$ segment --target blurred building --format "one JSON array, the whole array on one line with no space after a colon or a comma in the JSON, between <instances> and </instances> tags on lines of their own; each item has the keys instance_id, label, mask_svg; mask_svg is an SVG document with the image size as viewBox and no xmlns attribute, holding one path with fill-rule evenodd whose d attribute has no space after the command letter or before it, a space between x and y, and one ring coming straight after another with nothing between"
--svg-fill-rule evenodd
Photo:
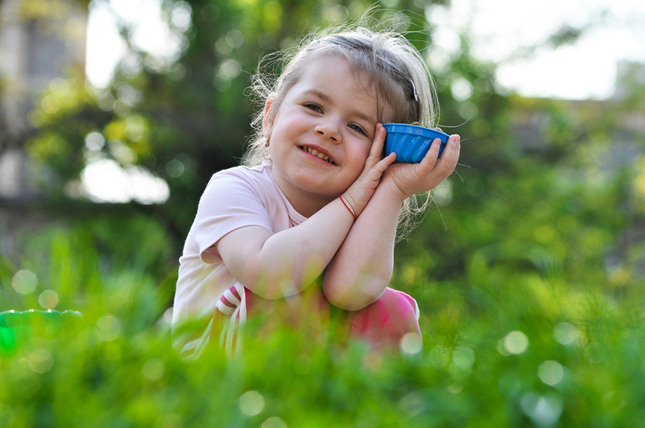
<instances>
[{"instance_id":1,"label":"blurred building","mask_svg":"<svg viewBox=\"0 0 645 428\"><path fill-rule=\"evenodd\" d=\"M616 86L614 94L614 99L623 100L629 97L635 87L645 88L645 65L637 62L622 61L617 64L617 71Z\"/></svg>"},{"instance_id":2,"label":"blurred building","mask_svg":"<svg viewBox=\"0 0 645 428\"><path fill-rule=\"evenodd\" d=\"M518 98L514 100L511 116L512 144L523 156L538 156L556 163L564 151L575 150L580 145L585 145L586 161L596 170L595 179L609 179L628 170L638 169L638 164L645 165L645 116L642 102L645 98L645 64L633 62L620 62L617 66L616 86L612 97L605 100L563 100ZM645 279L645 221L634 219L617 238L615 246L609 250L605 261L608 274L628 270L636 277ZM637 193L633 188L631 194Z\"/></svg>"},{"instance_id":3,"label":"blurred building","mask_svg":"<svg viewBox=\"0 0 645 428\"><path fill-rule=\"evenodd\" d=\"M70 0L50 0L46 2L25 0L2 0L0 4L0 106L0 198L20 198L33 194L35 190L30 182L30 171L27 159L23 149L23 143L34 132L28 121L28 115L34 106L34 101L38 95L53 79L63 76L71 68L85 68L85 44L87 28L87 11L80 7L78 2Z\"/></svg>"},{"instance_id":4,"label":"blurred building","mask_svg":"<svg viewBox=\"0 0 645 428\"><path fill-rule=\"evenodd\" d=\"M645 97L645 65L641 63L627 62L619 62L617 66L615 89L612 97L605 100L564 100L519 98L513 107L511 127L513 131L512 139L515 146L525 154L543 154L559 144L574 144L584 140L594 126L607 118L613 125L613 132L605 137L611 139L611 153L601 153L603 169L607 172L617 172L622 168L632 166L635 159L644 152L641 141L645 133L645 116L639 108L632 109L626 100L640 96L635 91L639 92ZM566 129L566 137L553 131Z\"/></svg>"},{"instance_id":5,"label":"blurred building","mask_svg":"<svg viewBox=\"0 0 645 428\"><path fill-rule=\"evenodd\" d=\"M1 0L0 5L0 253L12 246L13 235L17 228L38 220L32 218L26 206L34 203L38 196L33 177L39 172L31 166L23 145L35 132L28 118L40 93L55 79L65 75L71 68L85 69L85 46L88 15L87 8L72 0L50 0L46 1L24 0Z\"/></svg>"}]
</instances>

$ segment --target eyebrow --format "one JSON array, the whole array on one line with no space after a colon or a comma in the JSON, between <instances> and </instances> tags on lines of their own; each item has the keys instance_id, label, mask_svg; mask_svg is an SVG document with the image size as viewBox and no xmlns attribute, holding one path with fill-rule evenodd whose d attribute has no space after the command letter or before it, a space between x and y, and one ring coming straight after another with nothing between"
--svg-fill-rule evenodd
<instances>
[{"instance_id":1,"label":"eyebrow","mask_svg":"<svg viewBox=\"0 0 645 428\"><path fill-rule=\"evenodd\" d=\"M304 92L304 94L316 96L325 102L332 102L331 98L327 95L317 89L309 89ZM379 121L377 119L357 110L351 112L351 115L375 124Z\"/></svg>"}]
</instances>

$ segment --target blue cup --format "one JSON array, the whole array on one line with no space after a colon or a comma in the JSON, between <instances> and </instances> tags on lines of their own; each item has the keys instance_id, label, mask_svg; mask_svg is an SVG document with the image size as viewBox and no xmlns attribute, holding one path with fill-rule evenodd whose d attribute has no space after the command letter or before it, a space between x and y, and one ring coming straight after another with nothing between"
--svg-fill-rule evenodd
<instances>
[{"instance_id":1,"label":"blue cup","mask_svg":"<svg viewBox=\"0 0 645 428\"><path fill-rule=\"evenodd\" d=\"M396 123L384 124L387 134L385 145L385 155L395 152L397 156L396 162L411 163L418 163L422 161L429 149L434 139L438 138L442 141L439 151L439 158L449 137L449 135L440 131L416 125Z\"/></svg>"}]
</instances>

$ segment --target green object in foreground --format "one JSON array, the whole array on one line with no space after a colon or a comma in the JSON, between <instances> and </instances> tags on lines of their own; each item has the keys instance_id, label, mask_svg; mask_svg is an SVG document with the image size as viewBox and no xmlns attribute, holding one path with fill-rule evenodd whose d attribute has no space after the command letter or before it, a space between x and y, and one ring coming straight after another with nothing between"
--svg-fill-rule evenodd
<instances>
[{"instance_id":1,"label":"green object in foreground","mask_svg":"<svg viewBox=\"0 0 645 428\"><path fill-rule=\"evenodd\" d=\"M78 321L82 319L81 312L68 310L62 312L57 310L32 310L19 311L11 310L0 313L0 351L14 351L25 338L40 330L49 331L56 330L63 324L72 321Z\"/></svg>"}]
</instances>

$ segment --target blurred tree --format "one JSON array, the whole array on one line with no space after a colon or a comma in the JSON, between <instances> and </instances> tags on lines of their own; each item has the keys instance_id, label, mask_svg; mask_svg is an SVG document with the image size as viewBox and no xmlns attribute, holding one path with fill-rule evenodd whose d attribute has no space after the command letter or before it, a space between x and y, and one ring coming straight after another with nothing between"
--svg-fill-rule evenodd
<instances>
[{"instance_id":1,"label":"blurred tree","mask_svg":"<svg viewBox=\"0 0 645 428\"><path fill-rule=\"evenodd\" d=\"M207 181L215 171L237 164L243 153L245 139L250 135L250 119L255 107L244 92L260 58L266 54L292 45L297 38L310 30L359 18L370 6L378 6L367 1L307 1L273 0L269 2L205 0L188 2L167 0L161 3L162 13L171 34L169 40L176 47L174 55L159 57L143 50L133 41L136 30L132 23L120 20L120 32L128 51L119 64L110 85L105 88L93 88L79 75L68 75L66 91L46 90L44 97L55 97L60 108L49 111L40 104L30 117L31 123L41 131L29 144L30 155L54 170L58 179L44 184L50 195L64 199L78 192L79 178L87 164L100 159L111 159L123 167L135 165L142 166L165 180L170 188L170 199L156 213L163 216L178 241L182 241L192 220L198 199ZM423 15L427 6L446 3L417 1L387 1L371 10L374 21L388 21L399 30L410 31L414 43L424 51L432 39L432 29ZM90 6L109 5L108 0L95 0Z\"/></svg>"},{"instance_id":2,"label":"blurred tree","mask_svg":"<svg viewBox=\"0 0 645 428\"><path fill-rule=\"evenodd\" d=\"M82 170L92 162L109 159L126 168L143 167L167 182L171 193L166 203L149 208L135 203L135 207L157 216L173 235L177 252L182 244L207 181L214 172L237 164L250 131L250 119L256 107L245 91L261 56L291 45L310 30L358 19L370 8L373 20L403 30L427 59L436 82L441 111L440 125L445 131L461 133L464 148L458 173L433 193L437 207L442 208L443 222L436 215L417 230L414 241L402 244L397 262L403 273L423 263L422 273L441 279L463 276L469 259L476 253L490 261L511 258L517 266L547 273L563 265L573 266L571 274L580 279L589 261L600 264L616 232L624 225L620 212L609 208L621 202L624 181L617 174L591 190L584 178L594 166L584 161L591 147L608 147L615 124L611 115L598 116L593 103L583 109L549 100L527 100L500 91L494 78L498 64L483 61L474 56L472 35L466 29L457 34L458 48L449 51L433 40L442 23L434 12L449 7L449 1L393 0L375 2L354 0L300 1L164 0L160 6L169 31L169 54L155 55L136 44L136 25L122 19L118 25L128 48L107 88L91 88L81 75L69 75L64 90L51 86L42 98L55 97L58 108L48 110L41 101L29 119L41 132L28 144L31 156L52 168L59 180L46 183L49 195L65 200L78 192ZM518 55L528 57L543 48L552 48L576 41L587 27L565 28L539 45L522 50ZM523 129L523 122L544 121L545 127ZM109 0L94 0L89 7L110 6Z\"/></svg>"}]
</instances>

